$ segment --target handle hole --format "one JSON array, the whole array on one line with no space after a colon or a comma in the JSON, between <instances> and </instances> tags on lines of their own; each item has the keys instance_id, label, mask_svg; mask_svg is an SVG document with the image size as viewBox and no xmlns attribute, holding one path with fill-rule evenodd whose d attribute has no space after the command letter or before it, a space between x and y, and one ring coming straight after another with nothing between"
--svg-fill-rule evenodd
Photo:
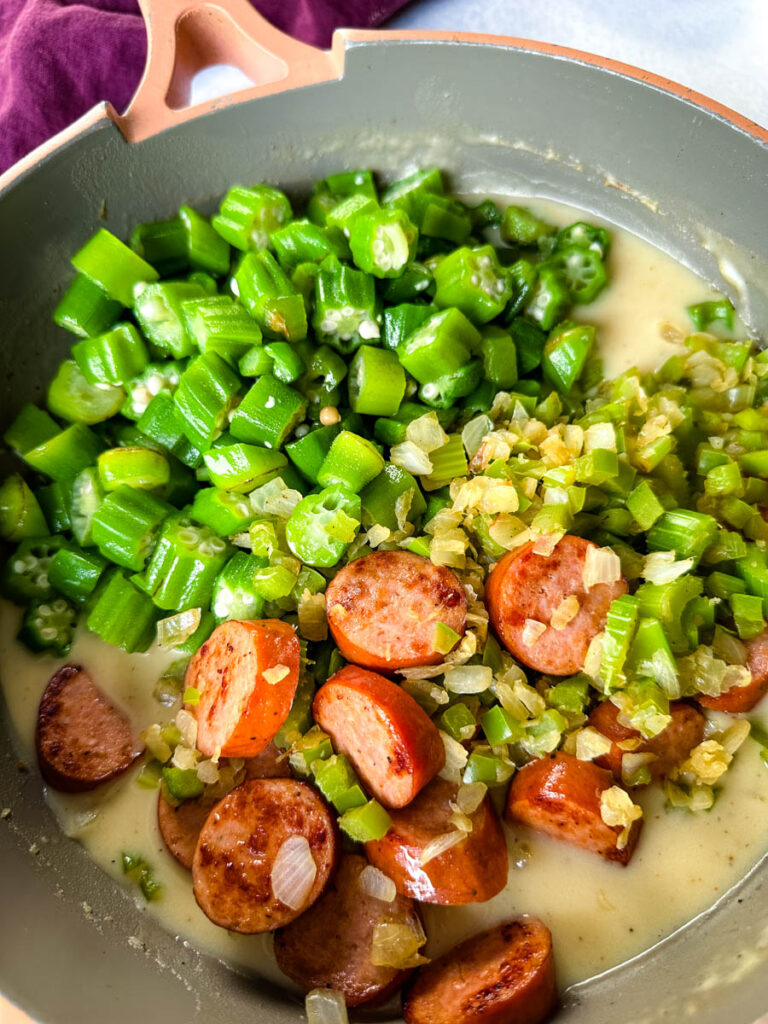
<instances>
[{"instance_id":1,"label":"handle hole","mask_svg":"<svg viewBox=\"0 0 768 1024\"><path fill-rule=\"evenodd\" d=\"M165 102L173 111L187 108L193 101L192 83L196 75L208 68L219 65L233 66L243 73L249 84L260 85L277 82L287 77L289 69L285 61L270 53L251 37L221 7L201 6L185 12L176 22L176 59Z\"/></svg>"},{"instance_id":2,"label":"handle hole","mask_svg":"<svg viewBox=\"0 0 768 1024\"><path fill-rule=\"evenodd\" d=\"M254 85L253 81L240 68L228 63L226 64L213 64L204 68L194 76L190 86L190 93L189 106L194 106L207 101L217 99L224 95L232 94L250 87Z\"/></svg>"}]
</instances>

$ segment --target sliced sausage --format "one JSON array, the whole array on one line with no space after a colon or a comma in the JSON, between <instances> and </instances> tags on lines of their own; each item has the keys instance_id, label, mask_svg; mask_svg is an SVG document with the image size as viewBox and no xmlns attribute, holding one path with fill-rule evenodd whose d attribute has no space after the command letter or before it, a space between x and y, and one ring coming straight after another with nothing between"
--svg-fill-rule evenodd
<instances>
[{"instance_id":1,"label":"sliced sausage","mask_svg":"<svg viewBox=\"0 0 768 1024\"><path fill-rule=\"evenodd\" d=\"M245 760L244 766L246 778L252 779L269 778L291 778L292 774L288 757L284 755L274 743L270 743L260 754Z\"/></svg>"},{"instance_id":2,"label":"sliced sausage","mask_svg":"<svg viewBox=\"0 0 768 1024\"><path fill-rule=\"evenodd\" d=\"M625 579L609 584L595 584L587 590L584 585L583 574L587 550L597 546L582 538L566 534L549 555L536 555L533 541L505 555L493 569L486 584L485 597L491 621L500 639L513 655L530 668L557 676L570 675L582 670L591 640L603 629L610 603L628 591ZM572 594L578 598L579 608L575 616L560 630L549 626L554 613ZM526 632L526 619L547 626L544 631L532 638L530 626Z\"/></svg>"},{"instance_id":3,"label":"sliced sausage","mask_svg":"<svg viewBox=\"0 0 768 1024\"><path fill-rule=\"evenodd\" d=\"M430 842L452 831L450 802L455 801L457 785L437 777L407 806L391 813L392 825L384 838L366 843L366 853L370 862L394 880L398 893L429 903L456 905L489 900L503 889L507 880L508 860L506 843L497 815L488 796L471 816L472 830L465 839L423 864L420 858Z\"/></svg>"},{"instance_id":4,"label":"sliced sausage","mask_svg":"<svg viewBox=\"0 0 768 1024\"><path fill-rule=\"evenodd\" d=\"M716 697L698 696L697 699L701 705L714 710L735 713L745 713L751 711L768 692L768 629L754 638L745 642L747 653L747 663L752 675L752 681L744 687L737 686Z\"/></svg>"},{"instance_id":5,"label":"sliced sausage","mask_svg":"<svg viewBox=\"0 0 768 1024\"><path fill-rule=\"evenodd\" d=\"M445 761L445 750L437 728L416 701L396 684L376 673L350 665L337 672L316 694L313 705L314 720L330 735L336 750L347 755L366 786L379 801L391 808L404 807L442 768Z\"/></svg>"},{"instance_id":6,"label":"sliced sausage","mask_svg":"<svg viewBox=\"0 0 768 1024\"><path fill-rule=\"evenodd\" d=\"M247 781L231 792L214 806L201 831L192 865L194 895L200 907L213 922L229 930L248 934L266 932L288 924L315 902L327 884L337 860L338 842L333 819L321 797L311 786L299 781L273 778ZM316 868L316 875L303 905L296 910L280 901L273 893L272 868L285 840L297 835L306 837Z\"/></svg>"},{"instance_id":7,"label":"sliced sausage","mask_svg":"<svg viewBox=\"0 0 768 1024\"><path fill-rule=\"evenodd\" d=\"M194 799L185 800L176 806L167 801L161 790L158 796L157 820L162 839L171 855L185 868L191 869L199 835L215 802L211 798L204 795Z\"/></svg>"},{"instance_id":8,"label":"sliced sausage","mask_svg":"<svg viewBox=\"0 0 768 1024\"><path fill-rule=\"evenodd\" d=\"M428 559L406 551L378 551L350 563L339 571L328 586L326 593L327 616L331 631L342 654L349 661L367 668L391 671L401 668L440 663L444 656L434 649L436 625L441 622L462 636L465 628L466 598L458 578L447 568L433 565Z\"/></svg>"},{"instance_id":9,"label":"sliced sausage","mask_svg":"<svg viewBox=\"0 0 768 1024\"><path fill-rule=\"evenodd\" d=\"M198 726L197 747L208 757L220 756L250 758L262 752L282 726L290 709L298 683L300 666L300 644L290 624L274 619L248 621L230 620L219 625L194 656L187 669L185 684L201 692L199 702L189 708L196 716Z\"/></svg>"},{"instance_id":10,"label":"sliced sausage","mask_svg":"<svg viewBox=\"0 0 768 1024\"><path fill-rule=\"evenodd\" d=\"M216 800L204 794L196 798L186 800L175 806L160 792L158 798L157 819L162 838L169 851L184 867L191 869L195 851L200 833ZM288 758L281 758L281 751L271 742L260 755L244 760L245 779L276 778L292 778Z\"/></svg>"},{"instance_id":11,"label":"sliced sausage","mask_svg":"<svg viewBox=\"0 0 768 1024\"><path fill-rule=\"evenodd\" d=\"M360 876L368 862L359 855L345 855L328 887L317 903L298 920L276 932L274 949L278 965L283 972L306 991L316 988L332 988L342 993L348 1006L383 1001L403 984L410 971L375 965L370 960L375 926L380 923L420 924L417 910L412 900L399 894L390 904L365 893L360 885Z\"/></svg>"},{"instance_id":12,"label":"sliced sausage","mask_svg":"<svg viewBox=\"0 0 768 1024\"><path fill-rule=\"evenodd\" d=\"M61 791L74 792L89 790L118 776L129 769L141 752L141 746L136 742L128 717L116 707L80 666L67 665L59 669L48 682L39 705L36 728L36 748L41 773L48 784Z\"/></svg>"},{"instance_id":13,"label":"sliced sausage","mask_svg":"<svg viewBox=\"0 0 768 1024\"><path fill-rule=\"evenodd\" d=\"M558 753L551 756L536 759L519 770L513 779L508 793L505 817L511 823L522 823L551 836L599 854L606 859L626 865L630 860L640 832L641 820L634 822L625 847L618 850L619 826L608 826L601 818L600 793L616 784L611 772L591 762L578 760L570 754Z\"/></svg>"},{"instance_id":14,"label":"sliced sausage","mask_svg":"<svg viewBox=\"0 0 768 1024\"><path fill-rule=\"evenodd\" d=\"M618 744L628 740L641 740L640 744L632 749L632 753L653 753L656 759L648 764L652 779L657 780L670 774L688 755L693 747L702 741L706 722L702 713L692 705L684 701L671 702L669 708L672 721L661 733L650 739L643 739L639 731L624 726L618 721L619 709L609 700L597 706L590 715L588 723L613 742L610 752L602 757L596 758L594 763L610 770L618 781L622 781L622 759L625 752Z\"/></svg>"},{"instance_id":15,"label":"sliced sausage","mask_svg":"<svg viewBox=\"0 0 768 1024\"><path fill-rule=\"evenodd\" d=\"M521 917L469 938L419 970L404 994L403 1013L406 1024L539 1024L553 1012L557 1003L555 968L550 932L542 922L532 917Z\"/></svg>"}]
</instances>

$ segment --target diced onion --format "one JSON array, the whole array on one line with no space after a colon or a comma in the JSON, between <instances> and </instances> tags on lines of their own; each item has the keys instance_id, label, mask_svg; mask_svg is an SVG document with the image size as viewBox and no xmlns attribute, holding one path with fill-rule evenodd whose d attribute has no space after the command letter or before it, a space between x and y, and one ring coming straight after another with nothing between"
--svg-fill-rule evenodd
<instances>
[{"instance_id":1,"label":"diced onion","mask_svg":"<svg viewBox=\"0 0 768 1024\"><path fill-rule=\"evenodd\" d=\"M576 732L576 758L583 761L591 761L610 752L613 742L593 727L587 727Z\"/></svg>"},{"instance_id":2,"label":"diced onion","mask_svg":"<svg viewBox=\"0 0 768 1024\"><path fill-rule=\"evenodd\" d=\"M455 830L438 836L427 844L422 851L420 857L420 862L422 866L427 864L434 859L460 843L466 839L466 834L459 830Z\"/></svg>"},{"instance_id":3,"label":"diced onion","mask_svg":"<svg viewBox=\"0 0 768 1024\"><path fill-rule=\"evenodd\" d=\"M195 608L181 612L158 621L156 626L158 646L163 649L171 649L186 641L199 627L201 619L201 608Z\"/></svg>"},{"instance_id":4,"label":"diced onion","mask_svg":"<svg viewBox=\"0 0 768 1024\"><path fill-rule=\"evenodd\" d=\"M745 645L739 638L728 632L718 625L715 629L711 647L714 655L729 664L746 665L747 659L747 653Z\"/></svg>"},{"instance_id":5,"label":"diced onion","mask_svg":"<svg viewBox=\"0 0 768 1024\"><path fill-rule=\"evenodd\" d=\"M405 531L407 527L412 526L408 522L408 518L415 493L414 488L409 488L397 497L395 503L395 513L398 530Z\"/></svg>"},{"instance_id":6,"label":"diced onion","mask_svg":"<svg viewBox=\"0 0 768 1024\"><path fill-rule=\"evenodd\" d=\"M183 741L188 747L193 748L196 746L197 732L197 721L194 715L190 712L183 708L178 711L176 716L175 723L181 734Z\"/></svg>"},{"instance_id":7,"label":"diced onion","mask_svg":"<svg viewBox=\"0 0 768 1024\"><path fill-rule=\"evenodd\" d=\"M610 827L621 827L622 831L617 838L617 849L622 850L626 847L631 829L634 822L642 818L643 814L642 808L633 802L627 791L617 786L612 786L602 792L600 796L600 811L603 822Z\"/></svg>"},{"instance_id":8,"label":"diced onion","mask_svg":"<svg viewBox=\"0 0 768 1024\"><path fill-rule=\"evenodd\" d=\"M564 535L564 531L550 533L541 535L535 542L533 548L533 553L540 556L549 557L553 552Z\"/></svg>"},{"instance_id":9,"label":"diced onion","mask_svg":"<svg viewBox=\"0 0 768 1024\"><path fill-rule=\"evenodd\" d=\"M619 581L621 577L621 562L618 555L611 548L598 548L590 546L586 551L582 577L584 586L587 591L597 584L608 584Z\"/></svg>"},{"instance_id":10,"label":"diced onion","mask_svg":"<svg viewBox=\"0 0 768 1024\"><path fill-rule=\"evenodd\" d=\"M524 645L529 646L534 646L539 639L547 629L546 625L538 620L527 618L525 621L521 638Z\"/></svg>"},{"instance_id":11,"label":"diced onion","mask_svg":"<svg viewBox=\"0 0 768 1024\"><path fill-rule=\"evenodd\" d=\"M368 864L361 873L358 880L361 890L367 895L387 903L393 902L397 893L394 881L377 868Z\"/></svg>"},{"instance_id":12,"label":"diced onion","mask_svg":"<svg viewBox=\"0 0 768 1024\"><path fill-rule=\"evenodd\" d=\"M643 785L651 781L649 766L658 758L652 753L639 752L635 753L629 752L622 755L621 764L621 770L622 782L627 786Z\"/></svg>"},{"instance_id":13,"label":"diced onion","mask_svg":"<svg viewBox=\"0 0 768 1024\"><path fill-rule=\"evenodd\" d=\"M599 678L602 661L602 652L603 648L604 632L600 632L593 637L588 648L584 663L583 670L586 675L593 679Z\"/></svg>"},{"instance_id":14,"label":"diced onion","mask_svg":"<svg viewBox=\"0 0 768 1024\"><path fill-rule=\"evenodd\" d=\"M749 721L745 719L737 719L722 735L721 742L725 749L732 757L750 734L751 728Z\"/></svg>"},{"instance_id":15,"label":"diced onion","mask_svg":"<svg viewBox=\"0 0 768 1024\"><path fill-rule=\"evenodd\" d=\"M428 961L418 951L426 940L421 923L413 913L406 922L383 921L376 924L373 933L370 958L373 965L403 969L417 966Z\"/></svg>"},{"instance_id":16,"label":"diced onion","mask_svg":"<svg viewBox=\"0 0 768 1024\"><path fill-rule=\"evenodd\" d=\"M203 760L197 764L197 774L200 781L207 785L212 785L219 781L220 775L219 767L213 760Z\"/></svg>"},{"instance_id":17,"label":"diced onion","mask_svg":"<svg viewBox=\"0 0 768 1024\"><path fill-rule=\"evenodd\" d=\"M690 558L678 561L673 551L667 552L652 552L645 556L641 574L648 582L658 585L669 583L690 571L694 564L694 559Z\"/></svg>"},{"instance_id":18,"label":"diced onion","mask_svg":"<svg viewBox=\"0 0 768 1024\"><path fill-rule=\"evenodd\" d=\"M391 531L386 527L380 524L374 524L368 531L366 535L367 543L373 548L377 547L389 539L391 535Z\"/></svg>"},{"instance_id":19,"label":"diced onion","mask_svg":"<svg viewBox=\"0 0 768 1024\"><path fill-rule=\"evenodd\" d=\"M172 752L170 745L162 738L160 725L156 724L152 724L140 735L150 754L154 758L162 763L166 762L171 758Z\"/></svg>"},{"instance_id":20,"label":"diced onion","mask_svg":"<svg viewBox=\"0 0 768 1024\"><path fill-rule=\"evenodd\" d=\"M195 750L181 743L175 747L172 757L172 765L183 770L197 770L197 755Z\"/></svg>"},{"instance_id":21,"label":"diced onion","mask_svg":"<svg viewBox=\"0 0 768 1024\"><path fill-rule=\"evenodd\" d=\"M550 622L550 626L556 630L562 630L578 615L580 608L580 604L577 595L570 595L563 599L553 613Z\"/></svg>"},{"instance_id":22,"label":"diced onion","mask_svg":"<svg viewBox=\"0 0 768 1024\"><path fill-rule=\"evenodd\" d=\"M415 475L429 475L433 469L433 465L426 452L411 441L406 441L394 446L390 449L390 462L406 470Z\"/></svg>"},{"instance_id":23,"label":"diced onion","mask_svg":"<svg viewBox=\"0 0 768 1024\"><path fill-rule=\"evenodd\" d=\"M289 667L282 664L278 664L262 672L263 677L269 685L275 685L280 682L290 674L290 670Z\"/></svg>"},{"instance_id":24,"label":"diced onion","mask_svg":"<svg viewBox=\"0 0 768 1024\"><path fill-rule=\"evenodd\" d=\"M348 1024L348 1016L344 996L336 990L323 988L311 990L305 997L305 1010L307 1018L307 1024Z\"/></svg>"},{"instance_id":25,"label":"diced onion","mask_svg":"<svg viewBox=\"0 0 768 1024\"><path fill-rule=\"evenodd\" d=\"M300 910L305 904L316 878L317 868L307 838L302 835L292 835L280 846L274 861L271 873L271 882L274 898L294 910Z\"/></svg>"},{"instance_id":26,"label":"diced onion","mask_svg":"<svg viewBox=\"0 0 768 1024\"><path fill-rule=\"evenodd\" d=\"M487 791L486 783L478 782L473 783L463 784L459 787L456 798L457 807L465 814L471 814L475 812L485 798Z\"/></svg>"},{"instance_id":27,"label":"diced onion","mask_svg":"<svg viewBox=\"0 0 768 1024\"><path fill-rule=\"evenodd\" d=\"M593 424L584 431L584 452L587 454L597 450L607 450L617 452L617 441L615 427L610 421Z\"/></svg>"},{"instance_id":28,"label":"diced onion","mask_svg":"<svg viewBox=\"0 0 768 1024\"><path fill-rule=\"evenodd\" d=\"M473 823L471 818L457 807L454 803L449 803L452 811L448 821L459 831L468 834L472 832L473 828Z\"/></svg>"},{"instance_id":29,"label":"diced onion","mask_svg":"<svg viewBox=\"0 0 768 1024\"><path fill-rule=\"evenodd\" d=\"M445 749L445 765L439 773L441 777L458 783L460 775L468 760L468 753L461 743L442 730L438 730Z\"/></svg>"},{"instance_id":30,"label":"diced onion","mask_svg":"<svg viewBox=\"0 0 768 1024\"><path fill-rule=\"evenodd\" d=\"M327 638L328 632L328 626L326 610L326 601L324 593L312 594L306 587L300 598L297 608L299 633L306 641L321 642Z\"/></svg>"},{"instance_id":31,"label":"diced onion","mask_svg":"<svg viewBox=\"0 0 768 1024\"><path fill-rule=\"evenodd\" d=\"M469 458L473 457L479 449L482 442L486 435L493 430L493 421L485 414L480 414L469 421L464 427L462 431L462 441L466 452Z\"/></svg>"},{"instance_id":32,"label":"diced onion","mask_svg":"<svg viewBox=\"0 0 768 1024\"><path fill-rule=\"evenodd\" d=\"M707 785L714 785L727 770L732 760L732 755L721 743L714 739L709 739L703 741L693 748L686 759L680 767L680 773L690 773L696 776L697 780Z\"/></svg>"},{"instance_id":33,"label":"diced onion","mask_svg":"<svg viewBox=\"0 0 768 1024\"><path fill-rule=\"evenodd\" d=\"M444 685L449 692L461 694L475 694L483 692L489 689L493 680L493 671L489 666L475 665L465 665L449 669L445 674Z\"/></svg>"},{"instance_id":34,"label":"diced onion","mask_svg":"<svg viewBox=\"0 0 768 1024\"><path fill-rule=\"evenodd\" d=\"M416 446L423 452L428 453L444 446L450 440L442 427L436 413L430 412L412 421L406 428L406 442L410 442Z\"/></svg>"}]
</instances>

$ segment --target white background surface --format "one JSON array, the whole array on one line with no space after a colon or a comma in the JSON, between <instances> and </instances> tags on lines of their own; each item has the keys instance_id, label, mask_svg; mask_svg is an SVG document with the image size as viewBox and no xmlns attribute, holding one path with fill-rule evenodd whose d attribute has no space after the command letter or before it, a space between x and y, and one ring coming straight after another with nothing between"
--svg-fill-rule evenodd
<instances>
[{"instance_id":1,"label":"white background surface","mask_svg":"<svg viewBox=\"0 0 768 1024\"><path fill-rule=\"evenodd\" d=\"M764 126L768 126L768 0L416 0L384 26L389 28L461 30L509 35L568 46L642 67L710 96ZM242 87L247 81L237 69L218 67L203 72L195 82L192 97L193 103ZM0 998L0 1024L22 1024L29 1019Z\"/></svg>"}]
</instances>

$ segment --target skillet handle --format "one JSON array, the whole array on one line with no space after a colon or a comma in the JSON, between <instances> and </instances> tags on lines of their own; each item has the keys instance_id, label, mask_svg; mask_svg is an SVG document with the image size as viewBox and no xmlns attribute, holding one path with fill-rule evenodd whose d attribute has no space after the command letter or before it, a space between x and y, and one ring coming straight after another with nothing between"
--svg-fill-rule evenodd
<instances>
[{"instance_id":1,"label":"skillet handle","mask_svg":"<svg viewBox=\"0 0 768 1024\"><path fill-rule=\"evenodd\" d=\"M246 0L139 0L148 35L148 55L144 74L126 113L113 117L128 141L140 141L164 129L213 109L218 109L234 102L336 78L342 73L343 54L340 49L326 51L307 45L276 29ZM236 64L255 84L245 90L189 107L190 84L195 74L204 68L217 63Z\"/></svg>"}]
</instances>

